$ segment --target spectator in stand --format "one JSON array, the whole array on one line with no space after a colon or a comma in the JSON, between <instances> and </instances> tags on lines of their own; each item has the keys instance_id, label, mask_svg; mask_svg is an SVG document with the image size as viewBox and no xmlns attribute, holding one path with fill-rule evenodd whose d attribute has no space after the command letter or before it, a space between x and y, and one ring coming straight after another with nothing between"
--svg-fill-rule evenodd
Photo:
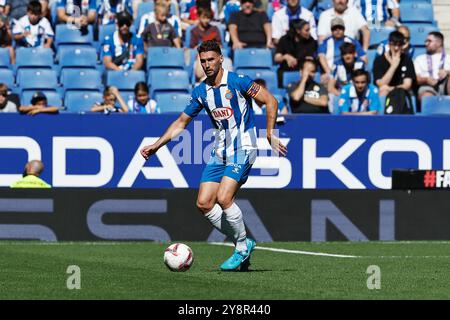
<instances>
[{"instance_id":1,"label":"spectator in stand","mask_svg":"<svg viewBox=\"0 0 450 320\"><path fill-rule=\"evenodd\" d=\"M327 89L321 84L314 81L314 77L316 72L316 65L314 61L306 60L303 65L301 72L301 80L288 88L290 99L290 105L292 113L329 113L328 106L328 98Z\"/></svg>"},{"instance_id":2,"label":"spectator in stand","mask_svg":"<svg viewBox=\"0 0 450 320\"><path fill-rule=\"evenodd\" d=\"M150 98L149 90L145 82L139 82L135 84L134 93L134 99L130 99L128 102L128 108L129 112L136 113L145 113L143 114L155 113L156 109L156 101Z\"/></svg>"},{"instance_id":3,"label":"spectator in stand","mask_svg":"<svg viewBox=\"0 0 450 320\"><path fill-rule=\"evenodd\" d=\"M8 16L11 20L12 23L24 16L27 12L27 6L29 2L29 0L6 0L4 6L3 13Z\"/></svg>"},{"instance_id":4,"label":"spectator in stand","mask_svg":"<svg viewBox=\"0 0 450 320\"><path fill-rule=\"evenodd\" d=\"M87 33L87 25L96 23L97 15L96 0L58 0L57 9L58 23L62 23L73 24L80 28L81 34Z\"/></svg>"},{"instance_id":5,"label":"spectator in stand","mask_svg":"<svg viewBox=\"0 0 450 320\"><path fill-rule=\"evenodd\" d=\"M360 0L360 3L356 5L370 26L371 25L377 27L394 27L400 25L400 9L399 4L397 0Z\"/></svg>"},{"instance_id":6,"label":"spectator in stand","mask_svg":"<svg viewBox=\"0 0 450 320\"><path fill-rule=\"evenodd\" d=\"M272 18L272 36L276 45L281 37L285 35L290 29L290 21L295 20L301 19L307 21L309 24L311 29L310 33L313 38L317 39L316 21L312 12L303 7L301 7L300 0L287 0L287 6L281 8L275 12Z\"/></svg>"},{"instance_id":7,"label":"spectator in stand","mask_svg":"<svg viewBox=\"0 0 450 320\"><path fill-rule=\"evenodd\" d=\"M37 91L32 97L31 101L31 105L27 105L21 106L19 108L20 113L30 115L36 115L40 113L45 113L58 114L59 112L59 107L53 106L48 106L47 98L45 94L43 92Z\"/></svg>"},{"instance_id":8,"label":"spectator in stand","mask_svg":"<svg viewBox=\"0 0 450 320\"><path fill-rule=\"evenodd\" d=\"M192 48L196 48L201 42L215 39L222 46L221 35L220 30L215 26L211 26L210 22L213 16L212 12L210 8L199 8L198 11L199 17L199 21L198 25L191 30L191 35L189 47Z\"/></svg>"},{"instance_id":9,"label":"spectator in stand","mask_svg":"<svg viewBox=\"0 0 450 320\"><path fill-rule=\"evenodd\" d=\"M121 96L119 91L116 87L112 86L108 86L104 89L103 96L103 102L99 102L95 103L91 110L93 112L102 112L106 114L113 112L129 112L127 105L124 100ZM116 107L116 102L119 102L120 107Z\"/></svg>"},{"instance_id":10,"label":"spectator in stand","mask_svg":"<svg viewBox=\"0 0 450 320\"><path fill-rule=\"evenodd\" d=\"M414 61L415 70L417 75L417 83L419 87L418 94L419 99L425 96L450 95L450 81L448 81L450 70L450 56L445 53L444 44L444 37L442 33L435 31L429 33L425 42L426 48L426 54L419 55Z\"/></svg>"},{"instance_id":11,"label":"spectator in stand","mask_svg":"<svg viewBox=\"0 0 450 320\"><path fill-rule=\"evenodd\" d=\"M409 92L413 87L413 83L416 78L415 70L413 62L410 57L401 51L405 44L405 39L402 33L395 31L390 33L389 40L389 51L375 59L373 68L374 82L379 87L379 93L381 96L385 96L395 88L401 88Z\"/></svg>"},{"instance_id":12,"label":"spectator in stand","mask_svg":"<svg viewBox=\"0 0 450 320\"><path fill-rule=\"evenodd\" d=\"M227 25L229 24L231 15L235 12L239 12L241 8L241 4L239 0L228 0L223 7L219 17L220 21L222 21Z\"/></svg>"},{"instance_id":13,"label":"spectator in stand","mask_svg":"<svg viewBox=\"0 0 450 320\"><path fill-rule=\"evenodd\" d=\"M18 112L18 110L17 105L8 99L8 88L4 83L0 83L0 113L7 113L14 112L14 113Z\"/></svg>"},{"instance_id":14,"label":"spectator in stand","mask_svg":"<svg viewBox=\"0 0 450 320\"><path fill-rule=\"evenodd\" d=\"M141 36L144 42L144 46L146 51L147 51L149 47L156 46L163 46L181 48L181 39L175 31L173 27L167 20L169 9L166 4L158 3L155 7L155 16L156 20L152 23L147 26L143 32Z\"/></svg>"},{"instance_id":15,"label":"spectator in stand","mask_svg":"<svg viewBox=\"0 0 450 320\"><path fill-rule=\"evenodd\" d=\"M4 14L0 14L0 47L3 48L7 48L9 51L10 60L10 64L15 64L15 51L13 47L12 38L12 33L9 18Z\"/></svg>"},{"instance_id":16,"label":"spectator in stand","mask_svg":"<svg viewBox=\"0 0 450 320\"><path fill-rule=\"evenodd\" d=\"M103 59L106 70L141 70L144 63L144 49L142 39L137 37L137 36L129 31L133 21L132 16L126 11L122 11L116 15L117 25L117 29L112 36L107 38L103 47L104 54Z\"/></svg>"},{"instance_id":17,"label":"spectator in stand","mask_svg":"<svg viewBox=\"0 0 450 320\"><path fill-rule=\"evenodd\" d=\"M358 69L353 72L352 77L352 82L345 86L342 90L339 99L339 105L340 113L344 115L376 115L380 109L380 101L378 93L378 89L374 85L370 84L370 75L366 70Z\"/></svg>"},{"instance_id":18,"label":"spectator in stand","mask_svg":"<svg viewBox=\"0 0 450 320\"><path fill-rule=\"evenodd\" d=\"M332 35L324 40L319 47L318 51L319 61L323 71L324 75L322 82L327 82L323 79L328 79L335 65L341 61L341 55L340 48L342 44L346 43L350 43L354 45L358 59L362 59L367 64L368 60L366 53L362 48L359 42L352 38L345 36L345 25L344 20L340 17L336 17L331 20L331 29Z\"/></svg>"},{"instance_id":19,"label":"spectator in stand","mask_svg":"<svg viewBox=\"0 0 450 320\"><path fill-rule=\"evenodd\" d=\"M131 3L131 0L101 0L100 4L97 10L98 16L98 20L100 25L112 24L116 24L116 15L121 12L126 11L132 16L133 15L133 11Z\"/></svg>"},{"instance_id":20,"label":"spectator in stand","mask_svg":"<svg viewBox=\"0 0 450 320\"><path fill-rule=\"evenodd\" d=\"M261 12L254 10L254 0L241 0L241 11L233 13L230 18L229 30L232 42L233 49L239 49L252 47L265 48L273 48L271 26L267 15L265 12Z\"/></svg>"},{"instance_id":21,"label":"spectator in stand","mask_svg":"<svg viewBox=\"0 0 450 320\"><path fill-rule=\"evenodd\" d=\"M300 67L307 59L312 60L316 60L317 41L311 37L310 29L311 31L310 25L307 21L301 19L297 20L292 20L290 23L290 29L287 34L281 37L277 46L274 58L276 63L280 64L277 72L278 74L278 82L279 86L282 86L283 73L287 71L298 71Z\"/></svg>"},{"instance_id":22,"label":"spectator in stand","mask_svg":"<svg viewBox=\"0 0 450 320\"><path fill-rule=\"evenodd\" d=\"M413 59L415 51L414 46L413 48L410 44L410 32L409 28L405 25L402 25L398 27L397 26L396 30L403 34L405 39L405 43L402 49L402 52L407 54L411 59ZM389 39L386 39L378 45L377 52L377 56L385 55L384 54L384 53L389 51Z\"/></svg>"},{"instance_id":23,"label":"spectator in stand","mask_svg":"<svg viewBox=\"0 0 450 320\"><path fill-rule=\"evenodd\" d=\"M345 35L353 39L359 39L359 32L362 32L362 38L363 50L368 51L370 40L370 31L367 22L356 7L348 7L348 0L333 0L334 7L322 12L319 19L318 28L319 43L332 35L330 27L332 19L336 17L341 17L345 24Z\"/></svg>"},{"instance_id":24,"label":"spectator in stand","mask_svg":"<svg viewBox=\"0 0 450 320\"><path fill-rule=\"evenodd\" d=\"M213 14L215 20L218 20L218 9L216 3L209 0L195 0L188 2L188 4L184 6L184 10L181 14L181 19L185 24L190 25L196 25L198 22L198 9L201 7L205 8L209 8L212 10Z\"/></svg>"},{"instance_id":25,"label":"spectator in stand","mask_svg":"<svg viewBox=\"0 0 450 320\"><path fill-rule=\"evenodd\" d=\"M261 105L254 99L252 99L252 107L256 115L257 114L266 114L266 105ZM288 108L286 105L283 100L278 100L278 115L282 115L290 113L289 112ZM265 79L254 79L254 82L258 84L263 88L267 88Z\"/></svg>"},{"instance_id":26,"label":"spectator in stand","mask_svg":"<svg viewBox=\"0 0 450 320\"><path fill-rule=\"evenodd\" d=\"M181 39L182 35L182 27L180 18L176 15L170 13L170 7L172 4L170 0L157 0L155 4L163 4L168 8L167 15L167 20L169 24L171 24L179 38ZM149 12L143 15L142 16L139 25L138 36L141 36L146 27L152 23L155 22L155 12L153 11L154 12Z\"/></svg>"},{"instance_id":27,"label":"spectator in stand","mask_svg":"<svg viewBox=\"0 0 450 320\"><path fill-rule=\"evenodd\" d=\"M345 42L340 46L341 57L340 61L336 64L335 64L328 82L329 102L329 107L330 111L333 111L335 103L335 97L338 97L342 88L351 82L352 77L352 73L356 70L365 69L365 65L364 62L357 59L356 47L353 43L349 43Z\"/></svg>"},{"instance_id":28,"label":"spectator in stand","mask_svg":"<svg viewBox=\"0 0 450 320\"><path fill-rule=\"evenodd\" d=\"M27 14L21 18L14 24L13 31L14 38L16 42L16 46L31 47L38 47L51 48L54 37L54 33L49 21L44 17L42 17L42 4L38 1L30 1L27 7Z\"/></svg>"}]
</instances>

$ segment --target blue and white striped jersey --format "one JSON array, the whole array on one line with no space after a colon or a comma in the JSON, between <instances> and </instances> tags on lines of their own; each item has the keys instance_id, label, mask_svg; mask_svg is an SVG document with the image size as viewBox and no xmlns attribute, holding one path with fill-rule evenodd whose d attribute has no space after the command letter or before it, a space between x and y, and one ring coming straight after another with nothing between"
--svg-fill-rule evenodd
<instances>
[{"instance_id":1,"label":"blue and white striped jersey","mask_svg":"<svg viewBox=\"0 0 450 320\"><path fill-rule=\"evenodd\" d=\"M202 109L205 109L217 131L215 138L215 145L214 149L217 156L225 158L235 155L237 150L248 150L257 148L256 139L256 130L254 116L254 112L252 108L252 100L259 92L260 86L247 76L241 75L224 70L220 86L216 88L208 85L205 81L198 85L194 90L191 96L190 103L183 112L192 117L197 116Z\"/></svg>"},{"instance_id":2,"label":"blue and white striped jersey","mask_svg":"<svg viewBox=\"0 0 450 320\"><path fill-rule=\"evenodd\" d=\"M388 9L396 9L400 7L396 0L360 0L360 6L361 12L366 20L370 23L375 23L377 19L380 22L384 22L389 19Z\"/></svg>"}]
</instances>

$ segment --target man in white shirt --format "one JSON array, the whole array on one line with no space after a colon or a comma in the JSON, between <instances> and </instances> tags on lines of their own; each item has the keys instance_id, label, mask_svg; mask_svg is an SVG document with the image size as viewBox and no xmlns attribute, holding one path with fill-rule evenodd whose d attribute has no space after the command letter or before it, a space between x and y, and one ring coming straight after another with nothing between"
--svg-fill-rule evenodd
<instances>
[{"instance_id":1,"label":"man in white shirt","mask_svg":"<svg viewBox=\"0 0 450 320\"><path fill-rule=\"evenodd\" d=\"M301 7L300 0L287 0L287 6L284 7L275 12L272 18L272 35L274 43L277 44L280 38L286 34L289 29L289 22L292 20L303 19L309 23L310 27L311 36L317 41L317 35L316 24L313 13L305 8Z\"/></svg>"},{"instance_id":2,"label":"man in white shirt","mask_svg":"<svg viewBox=\"0 0 450 320\"><path fill-rule=\"evenodd\" d=\"M450 71L450 57L445 53L444 44L444 37L442 33L435 31L429 33L425 42L426 48L426 54L419 55L414 61L414 65L417 77L417 83L419 87L418 94L420 100L424 96L449 95L450 91L450 83L448 79Z\"/></svg>"},{"instance_id":3,"label":"man in white shirt","mask_svg":"<svg viewBox=\"0 0 450 320\"><path fill-rule=\"evenodd\" d=\"M42 6L40 2L34 0L29 3L27 7L27 14L21 18L14 24L13 31L14 38L17 46L32 47L38 47L51 48L53 41L54 33L49 21L44 17L42 17Z\"/></svg>"},{"instance_id":4,"label":"man in white shirt","mask_svg":"<svg viewBox=\"0 0 450 320\"><path fill-rule=\"evenodd\" d=\"M324 11L320 16L317 31L320 43L322 41L331 35L331 30L330 28L331 20L336 17L341 17L345 23L345 35L351 38L358 39L360 30L362 33L362 40L363 50L368 51L370 40L370 33L367 22L357 8L353 6L351 7L348 6L348 0L333 0L334 7Z\"/></svg>"}]
</instances>

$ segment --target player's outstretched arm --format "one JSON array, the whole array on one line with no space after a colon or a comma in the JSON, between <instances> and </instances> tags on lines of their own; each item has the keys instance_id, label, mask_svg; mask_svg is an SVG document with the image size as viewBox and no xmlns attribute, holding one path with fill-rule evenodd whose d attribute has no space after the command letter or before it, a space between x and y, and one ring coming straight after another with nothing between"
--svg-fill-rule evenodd
<instances>
[{"instance_id":1,"label":"player's outstretched arm","mask_svg":"<svg viewBox=\"0 0 450 320\"><path fill-rule=\"evenodd\" d=\"M147 160L152 155L156 153L162 146L166 145L169 141L177 136L185 129L192 119L192 118L183 112L168 128L166 131L154 144L143 147L140 152L143 157Z\"/></svg>"},{"instance_id":2,"label":"player's outstretched arm","mask_svg":"<svg viewBox=\"0 0 450 320\"><path fill-rule=\"evenodd\" d=\"M279 140L274 134L273 130L275 127L278 109L278 102L276 99L269 91L262 87L260 88L254 99L258 102L266 105L267 127L267 137L268 141L272 148L276 153L286 157L287 152L287 148Z\"/></svg>"}]
</instances>

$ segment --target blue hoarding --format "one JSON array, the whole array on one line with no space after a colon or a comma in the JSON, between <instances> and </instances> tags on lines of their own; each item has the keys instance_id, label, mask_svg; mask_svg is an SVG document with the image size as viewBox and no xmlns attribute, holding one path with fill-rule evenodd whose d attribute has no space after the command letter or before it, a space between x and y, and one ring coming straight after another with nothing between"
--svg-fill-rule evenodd
<instances>
[{"instance_id":1,"label":"blue hoarding","mask_svg":"<svg viewBox=\"0 0 450 320\"><path fill-rule=\"evenodd\" d=\"M187 130L176 141L172 141L146 163L138 153L141 146L155 141L178 115L174 114L147 115L129 114L71 114L28 116L13 114L0 114L0 186L7 186L20 177L25 163L30 159L42 159L46 167L42 178L56 187L197 188L201 174L213 145L213 130L208 116L200 115L191 122ZM259 155L245 188L330 189L389 189L391 185L391 170L395 168L450 169L450 117L398 116L365 116L293 115L285 117L285 122L278 125L279 135L288 148L288 157L280 159L271 154L263 130L267 122L264 116L256 116L260 148Z\"/></svg>"}]
</instances>

